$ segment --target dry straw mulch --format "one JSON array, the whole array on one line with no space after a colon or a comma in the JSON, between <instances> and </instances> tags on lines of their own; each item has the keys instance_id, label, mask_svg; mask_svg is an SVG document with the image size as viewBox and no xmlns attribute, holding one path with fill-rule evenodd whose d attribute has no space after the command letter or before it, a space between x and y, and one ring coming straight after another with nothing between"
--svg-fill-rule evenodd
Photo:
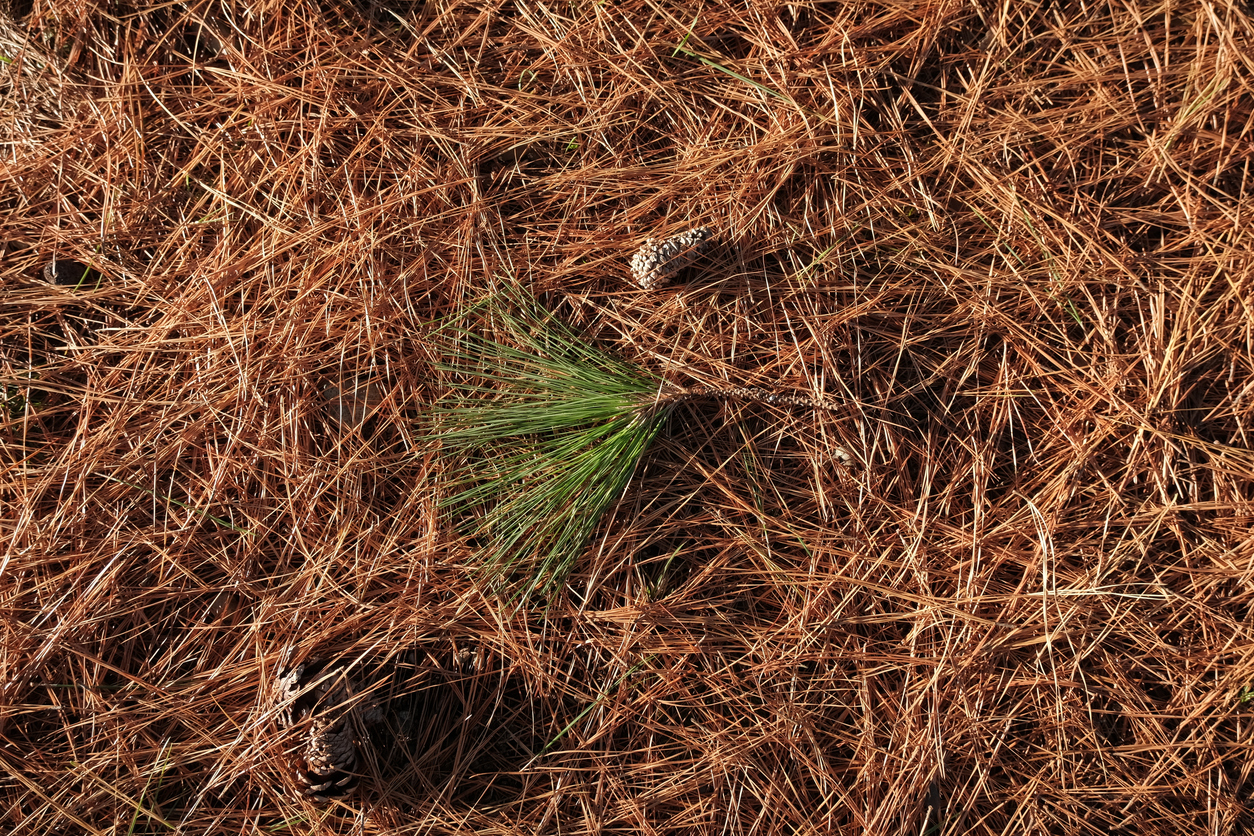
<instances>
[{"instance_id":1,"label":"dry straw mulch","mask_svg":"<svg viewBox=\"0 0 1254 836\"><path fill-rule=\"evenodd\" d=\"M173 2L156 7L40 0L5 19L0 77L0 384L0 819L8 833L683 833L780 834L1242 833L1254 826L1254 642L1248 628L1254 583L1254 319L1251 315L1252 8L1235 2L1136 3L894 2L671 4L651 2ZM830 413L732 403L681 405L551 606L508 607L479 589L474 538L437 514L443 463L418 419L447 389L425 333L511 276L596 344L683 386L783 387L847 405ZM361 732L362 786L338 803L301 798L286 772L273 698L282 669L314 654L346 664L389 707L384 724ZM702 225L716 229L716 243L671 287L642 292L627 266L640 243ZM99 277L76 288L42 280L53 257L92 265ZM441 663L466 647L478 654L473 670Z\"/></svg>"}]
</instances>

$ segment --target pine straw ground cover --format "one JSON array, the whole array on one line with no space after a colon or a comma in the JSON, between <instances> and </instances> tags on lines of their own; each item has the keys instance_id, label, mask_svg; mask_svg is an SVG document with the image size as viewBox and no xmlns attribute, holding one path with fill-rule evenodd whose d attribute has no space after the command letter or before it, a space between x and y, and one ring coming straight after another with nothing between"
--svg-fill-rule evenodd
<instances>
[{"instance_id":1,"label":"pine straw ground cover","mask_svg":"<svg viewBox=\"0 0 1254 836\"><path fill-rule=\"evenodd\" d=\"M848 833L1241 833L1253 826L1254 645L1247 627L1254 590L1251 295L1251 7L1229 1L1168 3L599 3L175 2L154 8L44 0L12 12L3 29L0 489L0 819L11 833ZM553 600L507 604L483 585L476 532L439 511L451 466L423 419L453 383L431 329L514 281L597 348L680 386L778 387L844 404L830 412L695 399L674 409ZM284 666L313 654L345 663L387 708L385 723L361 733L362 787L339 802L300 797L286 770L273 698ZM704 224L717 231L713 245L673 287L639 291L626 266L641 242ZM41 269L54 257L93 265L100 276L77 287L44 282ZM460 647L479 654L471 671L439 664Z\"/></svg>"}]
</instances>

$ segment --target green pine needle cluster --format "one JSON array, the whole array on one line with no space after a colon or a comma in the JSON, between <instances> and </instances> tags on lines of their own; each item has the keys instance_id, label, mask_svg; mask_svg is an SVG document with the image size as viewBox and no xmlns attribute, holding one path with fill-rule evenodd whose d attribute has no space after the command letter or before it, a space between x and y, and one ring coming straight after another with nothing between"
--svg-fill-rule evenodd
<instances>
[{"instance_id":1,"label":"green pine needle cluster","mask_svg":"<svg viewBox=\"0 0 1254 836\"><path fill-rule=\"evenodd\" d=\"M441 330L442 370L452 373L451 394L433 409L434 432L450 465L450 489L442 505L479 544L489 576L521 597L537 592L547 597L558 591L610 506L621 496L637 465L659 431L673 400L660 396L667 383L588 344L523 291L513 290L500 294ZM510 345L481 335L489 329L506 336Z\"/></svg>"}]
</instances>

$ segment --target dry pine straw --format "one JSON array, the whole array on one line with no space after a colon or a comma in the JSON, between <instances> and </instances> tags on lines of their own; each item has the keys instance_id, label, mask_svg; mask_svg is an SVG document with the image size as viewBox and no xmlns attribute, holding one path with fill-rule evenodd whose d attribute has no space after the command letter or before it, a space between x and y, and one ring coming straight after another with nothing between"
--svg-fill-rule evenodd
<instances>
[{"instance_id":1,"label":"dry pine straw","mask_svg":"<svg viewBox=\"0 0 1254 836\"><path fill-rule=\"evenodd\" d=\"M730 833L1240 833L1251 827L1254 659L1251 637L1251 217L1251 10L1230 0L1160 4L888 3L684 4L181 2L150 10L43 0L6 25L2 89L0 417L0 816L13 833L187 832ZM414 434L415 416L443 390L423 337L425 324L479 298L508 272L593 341L686 386L787 387L847 404L829 415L750 404L682 404L554 606L510 614L475 590L471 549L434 516L442 460ZM392 708L363 750L363 787L343 804L317 805L284 780L271 695L286 658L317 652L354 668ZM626 273L639 244L701 225L719 230L718 241L674 287L641 292ZM77 289L40 280L53 256L90 262L108 281ZM424 654L469 644L488 661L474 674L439 674ZM329 403L325 392L371 392L367 408ZM858 460L848 469L829 454L838 445Z\"/></svg>"}]
</instances>

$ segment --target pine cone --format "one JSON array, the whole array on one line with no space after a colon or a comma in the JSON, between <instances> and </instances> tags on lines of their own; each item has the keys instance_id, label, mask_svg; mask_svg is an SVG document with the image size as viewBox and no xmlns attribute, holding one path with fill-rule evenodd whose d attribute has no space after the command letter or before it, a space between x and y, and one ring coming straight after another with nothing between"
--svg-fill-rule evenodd
<instances>
[{"instance_id":1,"label":"pine cone","mask_svg":"<svg viewBox=\"0 0 1254 836\"><path fill-rule=\"evenodd\" d=\"M649 238L633 256L630 263L633 278L642 289L649 290L668 283L681 271L691 264L696 257L708 247L713 234L709 227L700 227L664 240Z\"/></svg>"},{"instance_id":2,"label":"pine cone","mask_svg":"<svg viewBox=\"0 0 1254 836\"><path fill-rule=\"evenodd\" d=\"M280 728L294 730L297 736L296 744L287 750L290 766L305 795L321 798L344 795L357 784L358 756L354 734L354 718L366 725L381 721L381 711L376 703L354 703L352 697L358 688L343 667L334 667L321 660L315 659L298 665L280 678L278 699L280 703L278 722Z\"/></svg>"}]
</instances>

